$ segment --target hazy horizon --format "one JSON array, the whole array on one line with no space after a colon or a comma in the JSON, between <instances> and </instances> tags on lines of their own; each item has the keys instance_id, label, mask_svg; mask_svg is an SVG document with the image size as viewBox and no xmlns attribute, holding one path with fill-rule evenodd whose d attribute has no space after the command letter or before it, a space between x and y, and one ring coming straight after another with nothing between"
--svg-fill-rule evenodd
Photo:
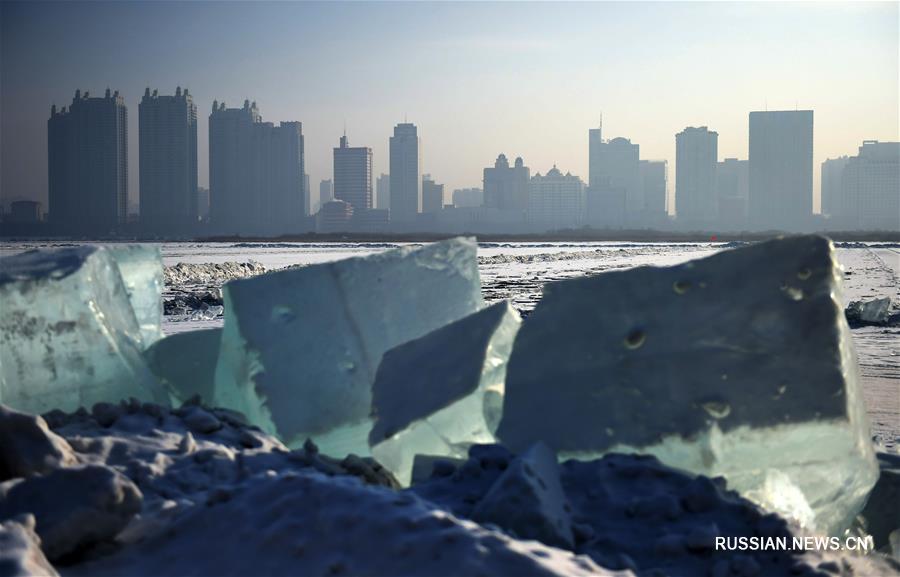
<instances>
[{"instance_id":1,"label":"hazy horizon","mask_svg":"<svg viewBox=\"0 0 900 577\"><path fill-rule=\"evenodd\" d=\"M687 126L707 126L719 134L719 158L747 158L748 113L753 110L814 109L814 206L818 210L819 164L827 158L855 154L863 140L898 141L899 3L350 3L210 3L5 2L0 5L1 201L32 197L47 204L47 123L51 104L68 107L77 88L100 96L107 87L122 93L129 109L129 196L132 207L138 199L138 103L146 87L171 95L177 86L189 89L198 107L199 185L208 186L208 118L213 99L238 107L246 99L255 100L265 121L302 121L311 190L332 174L332 152L346 124L350 145L372 147L375 175L388 172L388 139L395 124L406 119L419 127L423 171L444 185L447 198L454 188L481 187L482 172L502 151L511 159L521 155L534 174L554 165L588 180L588 130L603 121L604 138L623 136L641 145L641 158L668 160L670 200L675 183L675 134Z\"/></svg>"}]
</instances>

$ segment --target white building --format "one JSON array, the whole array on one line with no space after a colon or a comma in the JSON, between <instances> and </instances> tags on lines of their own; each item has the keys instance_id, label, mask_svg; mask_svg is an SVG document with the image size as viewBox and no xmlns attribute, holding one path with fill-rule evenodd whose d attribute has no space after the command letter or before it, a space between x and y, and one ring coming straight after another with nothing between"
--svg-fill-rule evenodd
<instances>
[{"instance_id":1,"label":"white building","mask_svg":"<svg viewBox=\"0 0 900 577\"><path fill-rule=\"evenodd\" d=\"M544 177L539 173L532 177L530 181L527 213L529 222L539 229L544 230L579 227L583 225L585 208L585 187L583 182L580 178L569 173L562 174L555 165Z\"/></svg>"},{"instance_id":2,"label":"white building","mask_svg":"<svg viewBox=\"0 0 900 577\"><path fill-rule=\"evenodd\" d=\"M484 199L483 190L480 188L466 188L464 189L455 189L452 194L452 202L454 207L457 208L480 207L484 204Z\"/></svg>"},{"instance_id":3,"label":"white building","mask_svg":"<svg viewBox=\"0 0 900 577\"><path fill-rule=\"evenodd\" d=\"M688 127L676 135L676 186L675 190L676 212L679 221L706 226L713 225L718 217L718 203L716 187L717 153L717 132L708 130L706 126L700 127Z\"/></svg>"},{"instance_id":4,"label":"white building","mask_svg":"<svg viewBox=\"0 0 900 577\"><path fill-rule=\"evenodd\" d=\"M628 138L618 137L608 141L602 140L602 132L600 128L589 130L589 188L586 193L587 199L587 223L593 226L621 227L640 224L644 219L645 204L641 177L639 144L633 144Z\"/></svg>"},{"instance_id":5,"label":"white building","mask_svg":"<svg viewBox=\"0 0 900 577\"><path fill-rule=\"evenodd\" d=\"M420 145L416 126L410 123L402 123L395 126L394 133L389 142L390 150L390 197L391 223L407 223L416 222L417 214L422 212L421 168Z\"/></svg>"},{"instance_id":6,"label":"white building","mask_svg":"<svg viewBox=\"0 0 900 577\"><path fill-rule=\"evenodd\" d=\"M842 175L839 222L844 229L896 231L900 230L900 142L892 142L864 141L857 156L848 159Z\"/></svg>"}]
</instances>

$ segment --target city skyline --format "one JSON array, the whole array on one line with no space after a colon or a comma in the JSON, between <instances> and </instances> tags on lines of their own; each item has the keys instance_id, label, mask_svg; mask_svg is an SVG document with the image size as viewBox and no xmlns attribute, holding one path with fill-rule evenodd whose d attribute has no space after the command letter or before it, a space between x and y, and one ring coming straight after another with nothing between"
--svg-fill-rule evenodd
<instances>
[{"instance_id":1,"label":"city skyline","mask_svg":"<svg viewBox=\"0 0 900 577\"><path fill-rule=\"evenodd\" d=\"M500 153L523 157L534 172L546 172L555 163L588 180L587 129L599 126L602 113L605 138L624 137L641 146L641 159L667 159L670 207L676 178L674 135L688 126L707 126L719 134L719 158L748 158L748 112L756 110L815 109L814 167L829 158L853 154L863 140L897 141L897 5L669 4L397 5L259 4L253 24L240 20L241 5L184 5L184 23L172 22L165 40L144 38L173 5L96 3L67 5L3 3L3 168L0 193L5 203L17 197L47 201L46 124L50 104L66 105L76 87L101 95L107 86L120 92L129 108L129 199L133 211L138 199L137 105L145 88L189 88L198 107L199 185L208 187L207 112L214 99L239 107L244 98L257 101L269 120L297 120L304 124L308 173L314 183L332 175L331 148L345 121L352 141L373 149L373 174L389 173L388 139L392 127L406 118L416 124L421 139L422 173L430 173L450 191L479 185L481 171ZM439 22L443 24L434 35L412 32L408 37L383 39L379 27L388 23ZM340 47L312 27L340 25L353 40ZM239 31L233 43L203 44L215 27ZM684 28L704 31L704 40L668 46ZM567 21L568 32L564 35L543 25L549 16ZM324 44L334 49L334 62L312 62ZM595 43L584 31L592 23L608 34ZM292 63L297 85L283 81L283 71ZM84 47L76 38L93 35L100 40ZM814 172L815 209L818 205L819 169ZM34 36L46 38L47 45L32 46ZM666 87L660 99L653 86ZM759 85L747 84L755 72ZM793 25L795 36L782 37ZM472 27L454 26L471 19ZM777 47L766 43L778 36Z\"/></svg>"}]
</instances>

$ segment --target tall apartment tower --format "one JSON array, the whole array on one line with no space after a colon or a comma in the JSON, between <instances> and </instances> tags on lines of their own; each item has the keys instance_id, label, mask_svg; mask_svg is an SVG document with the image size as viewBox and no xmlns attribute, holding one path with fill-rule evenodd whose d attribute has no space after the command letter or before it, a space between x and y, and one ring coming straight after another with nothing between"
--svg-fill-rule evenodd
<instances>
[{"instance_id":1,"label":"tall apartment tower","mask_svg":"<svg viewBox=\"0 0 900 577\"><path fill-rule=\"evenodd\" d=\"M372 149L367 147L350 147L346 135L340 137L339 146L333 149L333 168L334 198L348 203L353 207L354 215L373 208L372 169Z\"/></svg>"},{"instance_id":2,"label":"tall apartment tower","mask_svg":"<svg viewBox=\"0 0 900 577\"><path fill-rule=\"evenodd\" d=\"M517 157L514 162L514 166L510 167L506 156L501 153L496 160L493 167L488 167L483 170L483 184L484 206L503 210L524 212L528 208L530 185L530 169L525 166L522 157Z\"/></svg>"},{"instance_id":3,"label":"tall apartment tower","mask_svg":"<svg viewBox=\"0 0 900 577\"><path fill-rule=\"evenodd\" d=\"M296 231L303 219L306 205L304 158L304 142L301 122L281 122L279 126L263 122L255 103L245 102L242 108L229 109L215 100L209 121L210 218L213 229L223 234L278 235Z\"/></svg>"},{"instance_id":4,"label":"tall apartment tower","mask_svg":"<svg viewBox=\"0 0 900 577\"><path fill-rule=\"evenodd\" d=\"M409 123L402 123L395 126L394 133L389 142L390 154L390 199L391 221L396 222L410 222L416 220L416 215L422 211L421 168L420 145L416 125Z\"/></svg>"},{"instance_id":5,"label":"tall apartment tower","mask_svg":"<svg viewBox=\"0 0 900 577\"><path fill-rule=\"evenodd\" d=\"M842 175L849 158L847 155L832 159L826 159L821 166L821 183L820 212L824 215L835 216L841 213L841 199Z\"/></svg>"},{"instance_id":6,"label":"tall apartment tower","mask_svg":"<svg viewBox=\"0 0 900 577\"><path fill-rule=\"evenodd\" d=\"M718 216L718 203L716 185L717 157L717 133L709 130L706 126L700 127L688 127L676 135L676 187L675 192L677 220L695 223L715 223Z\"/></svg>"},{"instance_id":7,"label":"tall apartment tower","mask_svg":"<svg viewBox=\"0 0 900 577\"><path fill-rule=\"evenodd\" d=\"M809 226L812 215L813 189L813 110L798 111L757 111L749 113L749 213L750 225L756 229L791 230L803 230Z\"/></svg>"},{"instance_id":8,"label":"tall apartment tower","mask_svg":"<svg viewBox=\"0 0 900 577\"><path fill-rule=\"evenodd\" d=\"M198 221L197 109L189 92L177 87L174 96L159 95L157 89L152 92L148 86L139 105L139 144L140 216L142 227L145 231L164 232L189 231Z\"/></svg>"},{"instance_id":9,"label":"tall apartment tower","mask_svg":"<svg viewBox=\"0 0 900 577\"><path fill-rule=\"evenodd\" d=\"M112 93L107 89L104 97L90 97L88 92L77 90L70 106L59 110L53 104L48 122L48 157L49 219L54 231L90 235L106 235L126 222L128 195L127 139L127 108L118 91Z\"/></svg>"}]
</instances>

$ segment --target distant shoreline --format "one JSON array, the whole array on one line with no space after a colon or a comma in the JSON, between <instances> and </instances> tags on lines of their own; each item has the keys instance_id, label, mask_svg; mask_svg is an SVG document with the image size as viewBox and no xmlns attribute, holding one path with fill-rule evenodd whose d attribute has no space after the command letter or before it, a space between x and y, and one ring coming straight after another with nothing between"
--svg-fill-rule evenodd
<instances>
[{"instance_id":1,"label":"distant shoreline","mask_svg":"<svg viewBox=\"0 0 900 577\"><path fill-rule=\"evenodd\" d=\"M273 237L224 235L220 236L176 236L161 238L142 236L118 236L96 237L5 235L0 231L1 242L95 242L99 241L118 242L191 242L200 243L229 242L266 243L280 242L315 243L342 243L431 242L459 236L475 236L479 242L496 242L500 243L523 242L642 242L656 243L677 242L754 242L791 234L778 231L727 233L705 232L683 232L640 230L586 230L578 229L536 234L481 234L469 232L451 233L311 233L285 235ZM816 233L829 237L836 242L900 242L900 231L820 231Z\"/></svg>"}]
</instances>

